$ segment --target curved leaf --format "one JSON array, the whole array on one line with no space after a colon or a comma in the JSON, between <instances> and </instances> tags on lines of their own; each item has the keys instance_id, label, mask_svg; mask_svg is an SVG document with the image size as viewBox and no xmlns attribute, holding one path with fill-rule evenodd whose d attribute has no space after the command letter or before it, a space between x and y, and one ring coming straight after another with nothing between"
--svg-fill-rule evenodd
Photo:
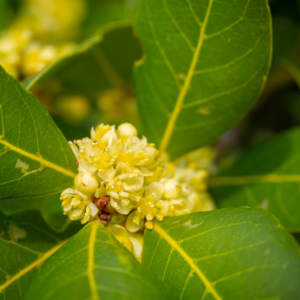
<instances>
[{"instance_id":1,"label":"curved leaf","mask_svg":"<svg viewBox=\"0 0 300 300\"><path fill-rule=\"evenodd\" d=\"M160 145L160 151L167 150L172 157L177 157L212 141L240 120L256 99L265 81L270 66L271 50L271 25L269 9L266 0L219 1L209 0L172 1L168 0L141 0L138 10L135 29L145 49L144 58L137 65L135 72L137 98L146 136L152 141Z\"/></svg>"},{"instance_id":2,"label":"curved leaf","mask_svg":"<svg viewBox=\"0 0 300 300\"><path fill-rule=\"evenodd\" d=\"M64 299L81 299L79 300L91 299L95 300L102 299L167 299L163 285L147 270L136 260L130 252L126 249L98 222L92 222L86 226L70 240L44 264L34 280L25 299L53 299L57 300Z\"/></svg>"},{"instance_id":3,"label":"curved leaf","mask_svg":"<svg viewBox=\"0 0 300 300\"><path fill-rule=\"evenodd\" d=\"M237 208L233 208L202 212L166 219L160 223L156 223L153 230L147 230L144 241L143 264L153 270L171 291L174 299L209 299L222 300L283 299L289 300L299 298L300 290L299 282L300 274L300 255L298 247L292 237L282 229L278 223L272 216L261 209Z\"/></svg>"},{"instance_id":4,"label":"curved leaf","mask_svg":"<svg viewBox=\"0 0 300 300\"><path fill-rule=\"evenodd\" d=\"M111 22L115 21L126 20L132 20L137 4L138 0L99 0L87 0L88 8L88 13L82 25L81 32L82 30L81 37L89 37L93 34L100 28Z\"/></svg>"},{"instance_id":5,"label":"curved leaf","mask_svg":"<svg viewBox=\"0 0 300 300\"><path fill-rule=\"evenodd\" d=\"M300 231L300 209L299 205L300 195L300 162L299 158L300 146L300 129L298 128L280 135L276 138L252 149L242 154L232 167L218 176L210 179L209 184L209 189L219 207L234 207L246 205L254 207L258 206L270 211L278 218L283 226L291 231Z\"/></svg>"},{"instance_id":6,"label":"curved leaf","mask_svg":"<svg viewBox=\"0 0 300 300\"><path fill-rule=\"evenodd\" d=\"M66 222L71 222L68 216L63 214L60 198L60 194L54 194L46 196L37 198L28 198L24 199L20 198L14 199L5 199L0 201L0 209L4 214L8 216L25 210L32 209L40 211L41 214L46 222L54 229L59 230L65 226Z\"/></svg>"},{"instance_id":7,"label":"curved leaf","mask_svg":"<svg viewBox=\"0 0 300 300\"><path fill-rule=\"evenodd\" d=\"M58 82L63 88L65 92L77 93L92 96L106 89L113 88L123 88L129 85L132 80L132 68L134 61L141 57L141 51L138 42L133 36L131 22L125 21L121 21L112 23L102 28L97 35L81 44L68 54L45 68L35 76L26 80L23 84L28 90L33 90L35 86L49 82Z\"/></svg>"},{"instance_id":8,"label":"curved leaf","mask_svg":"<svg viewBox=\"0 0 300 300\"><path fill-rule=\"evenodd\" d=\"M6 217L0 212L0 300L11 299L23 299L28 288L34 276L37 272L39 267L56 251L65 243L69 236L75 233L78 229L78 224L73 223L73 228L69 228L63 232L57 232L51 229L45 222L39 212L27 210L13 215L10 217Z\"/></svg>"},{"instance_id":9,"label":"curved leaf","mask_svg":"<svg viewBox=\"0 0 300 300\"><path fill-rule=\"evenodd\" d=\"M16 79L9 75L0 67L0 149L0 198L17 198L36 197L56 193L71 185L77 169L74 156L69 145L53 121L51 117L45 109L34 96L26 91Z\"/></svg>"}]
</instances>

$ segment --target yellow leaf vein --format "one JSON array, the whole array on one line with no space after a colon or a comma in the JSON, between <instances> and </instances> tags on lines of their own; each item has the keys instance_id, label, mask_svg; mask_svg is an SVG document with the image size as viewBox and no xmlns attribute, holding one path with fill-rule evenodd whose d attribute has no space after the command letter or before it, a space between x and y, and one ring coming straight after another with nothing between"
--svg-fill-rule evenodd
<instances>
[{"instance_id":1,"label":"yellow leaf vein","mask_svg":"<svg viewBox=\"0 0 300 300\"><path fill-rule=\"evenodd\" d=\"M174 109L170 118L167 125L160 147L160 153L162 153L166 150L171 137L179 114L184 100L191 83L198 60L202 47L205 36L205 32L213 2L213 0L210 0L208 6L204 21L202 26L200 32L199 40L195 51L193 57L186 79L177 99Z\"/></svg>"},{"instance_id":2,"label":"yellow leaf vein","mask_svg":"<svg viewBox=\"0 0 300 300\"><path fill-rule=\"evenodd\" d=\"M30 153L23 150L18 147L15 146L2 139L0 139L0 144L2 144L4 145L13 151L14 151L41 163L42 164L57 171L66 175L67 176L74 178L76 177L76 174L71 171L57 165L44 159L43 158Z\"/></svg>"},{"instance_id":3,"label":"yellow leaf vein","mask_svg":"<svg viewBox=\"0 0 300 300\"><path fill-rule=\"evenodd\" d=\"M6 288L14 282L29 272L36 267L39 266L53 254L66 242L64 241L62 242L50 250L45 253L38 259L16 274L9 279L3 284L0 287L0 293Z\"/></svg>"},{"instance_id":4,"label":"yellow leaf vein","mask_svg":"<svg viewBox=\"0 0 300 300\"><path fill-rule=\"evenodd\" d=\"M95 300L100 300L98 293L98 290L97 285L95 280L94 271L95 267L94 262L94 247L96 239L96 234L98 225L97 222L93 222L92 225L90 238L88 248L89 248L88 259L88 269L87 271L89 279L91 291L92 299Z\"/></svg>"},{"instance_id":5,"label":"yellow leaf vein","mask_svg":"<svg viewBox=\"0 0 300 300\"><path fill-rule=\"evenodd\" d=\"M222 300L221 296L218 293L214 288L213 285L196 265L191 257L180 247L176 241L172 239L172 237L167 234L165 230L162 229L159 225L155 224L154 229L157 233L169 243L172 247L174 249L178 252L191 267L196 273L205 285L208 291L213 295L216 300Z\"/></svg>"}]
</instances>

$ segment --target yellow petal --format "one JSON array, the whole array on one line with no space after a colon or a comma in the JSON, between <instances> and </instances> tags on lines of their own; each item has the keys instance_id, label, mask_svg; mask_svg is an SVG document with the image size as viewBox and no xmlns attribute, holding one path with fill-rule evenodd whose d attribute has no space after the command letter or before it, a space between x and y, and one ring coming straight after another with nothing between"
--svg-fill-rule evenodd
<instances>
[{"instance_id":1,"label":"yellow petal","mask_svg":"<svg viewBox=\"0 0 300 300\"><path fill-rule=\"evenodd\" d=\"M140 220L139 224L136 223L138 222L134 222L134 218L136 217L136 213L134 212L132 212L128 217L125 224L126 228L129 232L136 232L140 230L144 225L144 220Z\"/></svg>"},{"instance_id":2,"label":"yellow petal","mask_svg":"<svg viewBox=\"0 0 300 300\"><path fill-rule=\"evenodd\" d=\"M158 182L152 182L152 183L148 185L145 189L145 196L149 196L150 197L156 201L160 200L164 190L164 187L162 183Z\"/></svg>"}]
</instances>

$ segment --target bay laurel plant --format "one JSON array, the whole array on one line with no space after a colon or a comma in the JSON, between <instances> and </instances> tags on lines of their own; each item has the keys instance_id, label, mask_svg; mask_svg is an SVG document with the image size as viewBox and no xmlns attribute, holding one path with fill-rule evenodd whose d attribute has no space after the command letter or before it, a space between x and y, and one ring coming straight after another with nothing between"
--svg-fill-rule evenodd
<instances>
[{"instance_id":1,"label":"bay laurel plant","mask_svg":"<svg viewBox=\"0 0 300 300\"><path fill-rule=\"evenodd\" d=\"M100 30L77 46L73 46L65 54L29 73L23 72L20 64L9 65L7 59L0 70L0 197L2 202L0 216L0 299L94 299L213 299L217 300L272 299L294 300L300 298L300 248L290 233L300 232L299 187L299 129L294 129L242 154L230 168L214 173L212 143L242 119L258 98L268 77L272 56L272 23L268 0L139 0L126 3L126 14L112 13L118 6L113 6L106 10L108 22L99 21ZM100 94L99 107L110 112L117 98L123 96L121 117L114 123L109 121L109 113L91 121L89 134L81 135L80 129L72 131L73 140L68 142L62 132L63 128L55 123L41 87L45 86L55 95L57 81L64 92L93 97ZM73 116L69 105L62 115L68 122ZM61 206L55 217L50 217L53 202ZM65 33L78 23L71 19ZM87 33L95 22L94 18L84 29ZM137 103L137 113L130 107L135 98Z\"/></svg>"}]
</instances>

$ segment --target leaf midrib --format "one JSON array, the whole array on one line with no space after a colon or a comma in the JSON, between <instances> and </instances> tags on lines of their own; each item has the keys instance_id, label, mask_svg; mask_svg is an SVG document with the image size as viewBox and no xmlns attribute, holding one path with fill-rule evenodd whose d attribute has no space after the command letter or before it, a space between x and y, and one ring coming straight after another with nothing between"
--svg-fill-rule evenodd
<instances>
[{"instance_id":1,"label":"leaf midrib","mask_svg":"<svg viewBox=\"0 0 300 300\"><path fill-rule=\"evenodd\" d=\"M53 163L46 160L41 157L35 155L25 151L20 148L13 145L2 139L0 139L0 144L2 144L9 148L11 150L21 154L22 155L39 162L44 165L57 171L69 177L75 178L76 176L76 174Z\"/></svg>"},{"instance_id":2,"label":"leaf midrib","mask_svg":"<svg viewBox=\"0 0 300 300\"><path fill-rule=\"evenodd\" d=\"M193 57L188 73L183 86L176 101L174 109L169 120L161 142L159 150L160 150L160 154L164 153L168 146L171 137L179 114L181 110L182 105L188 90L195 70L202 47L205 36L205 32L208 21L210 14L211 8L214 0L209 0L209 2L207 10L202 27L200 31L200 34L197 46L195 51Z\"/></svg>"},{"instance_id":3,"label":"leaf midrib","mask_svg":"<svg viewBox=\"0 0 300 300\"><path fill-rule=\"evenodd\" d=\"M0 293L6 288L14 282L29 272L36 267L39 266L46 260L56 252L66 241L62 241L62 242L58 244L58 245L46 252L38 259L16 274L9 279L3 284L0 287Z\"/></svg>"},{"instance_id":4,"label":"leaf midrib","mask_svg":"<svg viewBox=\"0 0 300 300\"><path fill-rule=\"evenodd\" d=\"M95 280L94 269L95 268L94 261L94 249L98 224L97 222L93 222L92 225L90 238L88 248L89 246L88 259L88 267L87 271L90 285L92 298L94 300L100 300L100 298L97 291L97 285Z\"/></svg>"},{"instance_id":5,"label":"leaf midrib","mask_svg":"<svg viewBox=\"0 0 300 300\"><path fill-rule=\"evenodd\" d=\"M184 259L191 267L196 273L209 291L214 297L217 300L222 300L222 299L218 293L214 288L213 285L196 265L193 260L178 244L171 236L167 234L167 232L158 225L155 222L154 229L154 230L172 246L172 248L176 250Z\"/></svg>"}]
</instances>

